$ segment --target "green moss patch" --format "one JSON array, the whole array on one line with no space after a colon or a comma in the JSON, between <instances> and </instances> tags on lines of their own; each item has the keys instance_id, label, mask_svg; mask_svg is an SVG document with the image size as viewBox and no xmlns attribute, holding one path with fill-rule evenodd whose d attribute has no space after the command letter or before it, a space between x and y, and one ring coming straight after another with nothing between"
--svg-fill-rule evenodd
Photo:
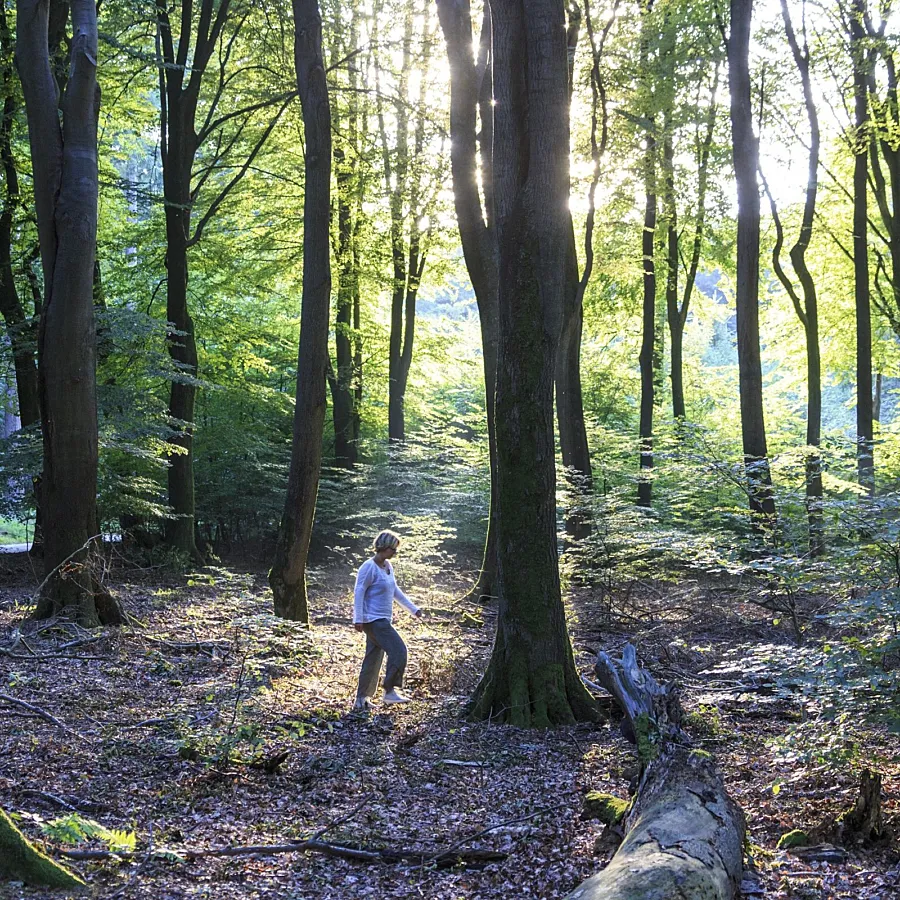
<instances>
[{"instance_id":1,"label":"green moss patch","mask_svg":"<svg viewBox=\"0 0 900 900\"><path fill-rule=\"evenodd\" d=\"M587 794L584 800L582 818L587 819L598 820L607 825L615 825L621 822L627 814L631 806L631 802L609 794L595 791Z\"/></svg>"},{"instance_id":2,"label":"green moss patch","mask_svg":"<svg viewBox=\"0 0 900 900\"><path fill-rule=\"evenodd\" d=\"M807 846L809 843L809 838L806 832L799 829L795 829L786 833L780 837L777 843L777 849L782 850L788 850L792 848Z\"/></svg>"}]
</instances>

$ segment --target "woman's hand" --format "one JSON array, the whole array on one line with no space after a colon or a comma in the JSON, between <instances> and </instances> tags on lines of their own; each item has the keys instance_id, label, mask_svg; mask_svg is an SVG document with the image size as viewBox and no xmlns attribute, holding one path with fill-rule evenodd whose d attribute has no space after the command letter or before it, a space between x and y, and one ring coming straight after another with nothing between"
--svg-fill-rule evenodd
<instances>
[{"instance_id":1,"label":"woman's hand","mask_svg":"<svg viewBox=\"0 0 900 900\"><path fill-rule=\"evenodd\" d=\"M355 623L354 625L354 629L358 632L362 632L363 630L363 624L361 623Z\"/></svg>"}]
</instances>

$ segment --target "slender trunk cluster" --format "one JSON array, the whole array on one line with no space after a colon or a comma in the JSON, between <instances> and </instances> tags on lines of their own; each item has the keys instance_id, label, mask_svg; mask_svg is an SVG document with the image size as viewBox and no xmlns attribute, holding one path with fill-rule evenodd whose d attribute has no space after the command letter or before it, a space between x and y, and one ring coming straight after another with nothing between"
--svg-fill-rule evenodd
<instances>
[{"instance_id":1,"label":"slender trunk cluster","mask_svg":"<svg viewBox=\"0 0 900 900\"><path fill-rule=\"evenodd\" d=\"M424 224L431 202L425 185L426 91L430 78L431 58L434 30L427 2L422 14L423 31L416 33L413 3L409 2L406 11L402 49L402 60L396 100L393 105L395 146L390 145L380 89L377 101L385 186L389 199L392 270L391 321L389 348L389 440L402 441L406 439L405 399L413 353L416 307L420 285L424 273L431 225ZM419 93L414 105L407 98L412 65L414 40L421 45Z\"/></svg>"},{"instance_id":2,"label":"slender trunk cluster","mask_svg":"<svg viewBox=\"0 0 900 900\"><path fill-rule=\"evenodd\" d=\"M367 133L367 118L359 101L359 80L356 65L346 65L347 107L342 111L337 103L331 104L334 147L336 226L335 253L338 275L335 323L335 366L328 365L328 382L330 388L335 439L334 460L339 467L353 467L359 459L360 415L363 386L362 359L362 341L360 329L360 238L363 219L364 175L361 162ZM345 40L337 39L332 55L335 62L353 52L359 43L358 11L353 8Z\"/></svg>"},{"instance_id":3,"label":"slender trunk cluster","mask_svg":"<svg viewBox=\"0 0 900 900\"><path fill-rule=\"evenodd\" d=\"M241 29L242 18L225 36L230 14L231 0L202 0L196 17L193 2L181 0L180 29L176 40L166 0L155 0L157 50L162 62L159 68L160 140L166 227L166 314L170 327L167 344L175 371L170 387L169 422L173 432L170 442L168 488L171 516L166 529L166 543L196 559L201 559L195 539L196 517L193 459L194 413L199 362L194 326L188 303L189 250L201 240L205 227L215 216L226 197L247 172L294 93L280 95L219 115L224 86L231 81L229 69L232 49ZM218 191L194 225L192 213L201 190L221 165L237 139L224 136L223 127L239 117L248 120L254 112L273 105L277 111L230 180ZM201 94L213 55L217 56L218 84L204 106L202 122L197 118ZM197 172L194 167L200 150L211 138L217 138L211 160Z\"/></svg>"},{"instance_id":4,"label":"slender trunk cluster","mask_svg":"<svg viewBox=\"0 0 900 900\"><path fill-rule=\"evenodd\" d=\"M758 162L758 141L753 129L749 64L749 51L753 0L731 0L731 33L727 43L730 88L733 156L738 198L736 300L738 357L742 438L749 504L755 527L770 527L774 524L775 508L769 464L764 416L759 328L759 268L760 202L757 178Z\"/></svg>"}]
</instances>

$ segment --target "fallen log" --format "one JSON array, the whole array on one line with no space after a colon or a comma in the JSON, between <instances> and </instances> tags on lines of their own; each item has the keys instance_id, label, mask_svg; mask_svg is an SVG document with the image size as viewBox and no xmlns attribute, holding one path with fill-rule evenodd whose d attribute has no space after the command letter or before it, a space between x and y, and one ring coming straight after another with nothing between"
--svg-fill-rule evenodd
<instances>
[{"instance_id":1,"label":"fallen log","mask_svg":"<svg viewBox=\"0 0 900 900\"><path fill-rule=\"evenodd\" d=\"M745 826L742 812L729 796L711 755L692 747L689 736L681 729L682 709L673 685L660 686L637 662L635 648L628 643L619 664L601 651L594 667L598 682L615 698L625 714L623 733L637 747L642 776L630 811L625 820L625 838L608 866L575 889L565 900L732 900L740 894Z\"/></svg>"}]
</instances>

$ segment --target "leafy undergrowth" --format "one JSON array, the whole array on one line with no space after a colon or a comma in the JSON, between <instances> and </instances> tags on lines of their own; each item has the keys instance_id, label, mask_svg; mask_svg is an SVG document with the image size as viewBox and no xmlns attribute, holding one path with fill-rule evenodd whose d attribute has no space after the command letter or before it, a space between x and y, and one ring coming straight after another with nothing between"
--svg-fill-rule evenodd
<instances>
[{"instance_id":1,"label":"leafy undergrowth","mask_svg":"<svg viewBox=\"0 0 900 900\"><path fill-rule=\"evenodd\" d=\"M364 639L349 627L351 572L315 572L310 592L315 621L312 632L272 617L263 573L217 567L178 577L161 571L116 571L112 584L135 621L131 627L90 635L63 624L23 622L33 578L24 556L1 558L0 621L0 692L51 714L58 725L28 708L0 702L0 807L22 814L17 823L26 833L55 847L85 819L105 826L80 847L101 847L104 830L137 854L132 861L72 862L98 898L438 898L563 897L610 858L616 844L602 823L581 819L583 796L592 789L627 797L634 757L615 723L539 732L462 721L459 712L489 654L493 612L461 600L469 573L430 586L410 585L412 594L430 611L422 622L398 612L398 624L410 647L409 690L417 702L359 717L349 712ZM722 763L730 790L747 814L753 863L744 890L762 897L895 897L900 882L895 845L852 849L842 862L813 862L774 848L781 834L838 815L853 799L856 777L788 758L770 742L784 734L801 712L789 698L747 692L740 676L742 650L785 638L759 611L697 584L669 587L644 583L615 598L582 587L575 592L570 616L578 663L587 676L597 647L614 650L631 639L656 677L682 682L694 732ZM187 850L295 842L314 837L334 844L407 853L401 862L359 862L306 852L185 860ZM887 737L868 731L862 756L882 761L887 822L900 829L897 755ZM5 884L0 897L44 897L40 890ZM476 849L506 854L495 862L464 858ZM437 858L448 852L461 862L441 868ZM734 673L715 666L730 659Z\"/></svg>"}]
</instances>

